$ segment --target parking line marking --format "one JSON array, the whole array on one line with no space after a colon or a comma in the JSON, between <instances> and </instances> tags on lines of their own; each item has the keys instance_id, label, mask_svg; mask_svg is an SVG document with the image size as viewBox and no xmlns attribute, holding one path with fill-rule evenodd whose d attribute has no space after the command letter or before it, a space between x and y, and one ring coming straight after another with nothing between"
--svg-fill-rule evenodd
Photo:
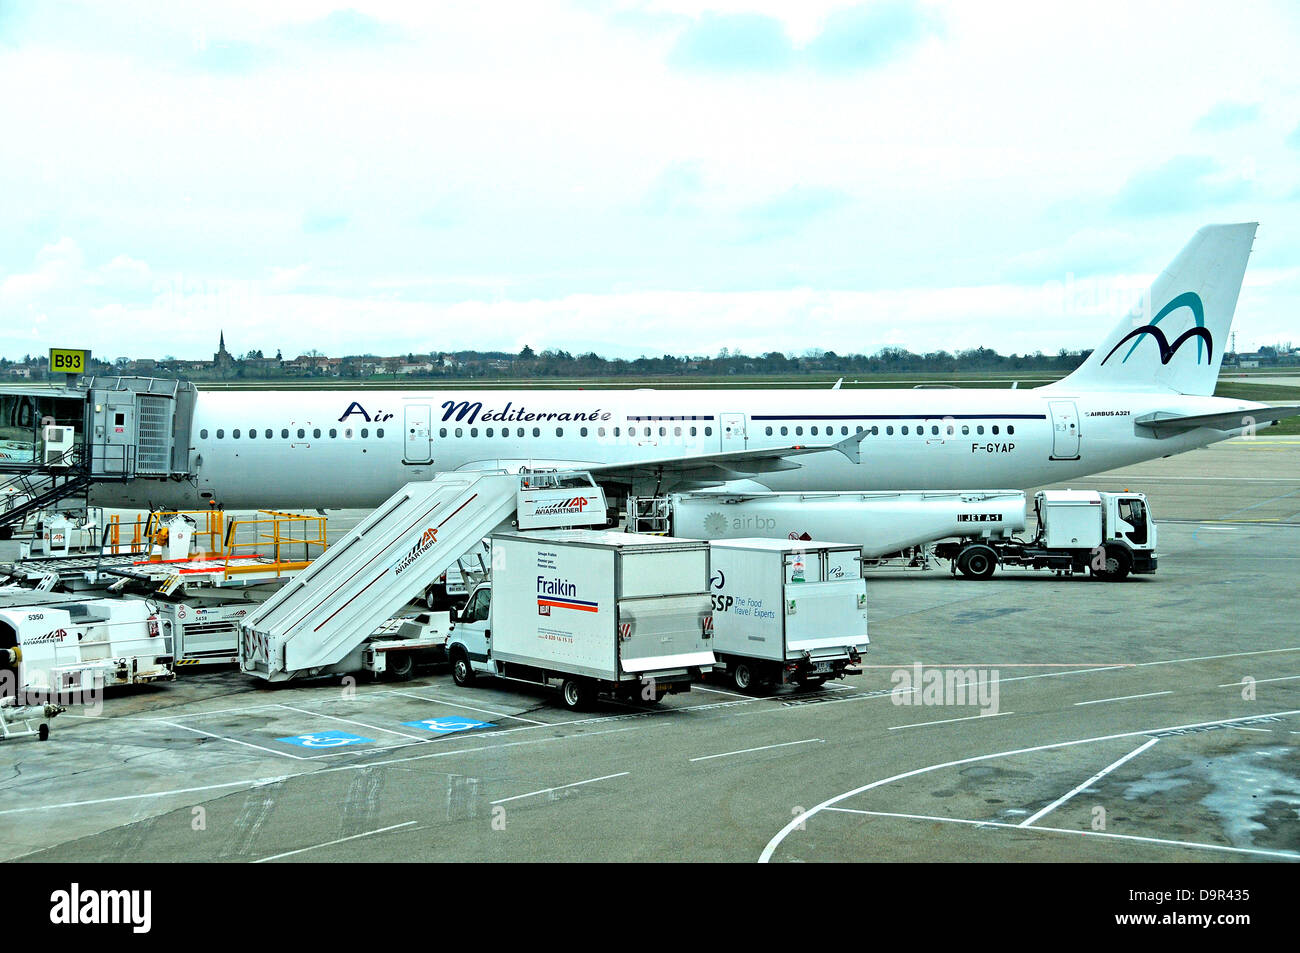
<instances>
[{"instance_id":1,"label":"parking line marking","mask_svg":"<svg viewBox=\"0 0 1300 953\"><path fill-rule=\"evenodd\" d=\"M1263 679L1254 679L1249 682L1243 680L1231 683L1222 684L1216 687L1243 687L1250 684L1257 684L1280 681L1300 679L1300 675L1287 676Z\"/></svg>"},{"instance_id":2,"label":"parking line marking","mask_svg":"<svg viewBox=\"0 0 1300 953\"><path fill-rule=\"evenodd\" d=\"M397 735L415 741L422 743L430 739L426 737L412 735L407 733L364 723L355 720L302 709L287 705L281 704L276 707L315 717L319 717L333 720L365 728L372 731L381 731Z\"/></svg>"},{"instance_id":3,"label":"parking line marking","mask_svg":"<svg viewBox=\"0 0 1300 953\"><path fill-rule=\"evenodd\" d=\"M1075 707L1124 700L1128 700L1172 694L1172 690L1155 692L1126 696L1121 696L1073 703Z\"/></svg>"},{"instance_id":4,"label":"parking line marking","mask_svg":"<svg viewBox=\"0 0 1300 953\"><path fill-rule=\"evenodd\" d=\"M735 755L809 743L824 743L824 739L816 738L802 740L733 751L688 759L691 762L703 761Z\"/></svg>"},{"instance_id":5,"label":"parking line marking","mask_svg":"<svg viewBox=\"0 0 1300 953\"><path fill-rule=\"evenodd\" d=\"M631 773L626 771L619 773L562 785L491 801L491 805L497 805L520 799L531 797L556 791L585 785L619 777L627 776Z\"/></svg>"},{"instance_id":6,"label":"parking line marking","mask_svg":"<svg viewBox=\"0 0 1300 953\"><path fill-rule=\"evenodd\" d=\"M1222 725L1268 717L1277 718L1300 714L1300 709L1288 710L1195 723L1149 728L1109 735L1078 739L989 753L925 766L873 781L827 799L789 821L771 838L760 853L758 863L768 863L783 841L817 812L830 808L842 801L882 786L942 769L1035 752L1076 746L1121 738L1187 729Z\"/></svg>"},{"instance_id":7,"label":"parking line marking","mask_svg":"<svg viewBox=\"0 0 1300 953\"><path fill-rule=\"evenodd\" d=\"M279 751L238 739L217 734L189 726L157 718L158 722L173 727L189 731L216 739L230 742L259 750L267 753L302 761L307 759L289 752Z\"/></svg>"},{"instance_id":8,"label":"parking line marking","mask_svg":"<svg viewBox=\"0 0 1300 953\"><path fill-rule=\"evenodd\" d=\"M404 696L465 709L482 713L490 714L499 717L522 721L536 726L546 726L552 723L544 722L519 716L449 701L441 697L416 695L410 692L400 691L394 693Z\"/></svg>"},{"instance_id":9,"label":"parking line marking","mask_svg":"<svg viewBox=\"0 0 1300 953\"><path fill-rule=\"evenodd\" d=\"M701 685L693 685L692 690L698 690L718 694L727 695L739 698L747 698L752 697L737 693L725 691L714 688L708 688Z\"/></svg>"},{"instance_id":10,"label":"parking line marking","mask_svg":"<svg viewBox=\"0 0 1300 953\"><path fill-rule=\"evenodd\" d=\"M1300 853L1244 848L1144 836L1087 830L1041 827L1033 827L1030 831L1120 839L1171 846L1284 858L1292 860L1300 860ZM861 810L831 807L825 809L836 812L970 825L974 826L1020 830L1020 825L1001 822Z\"/></svg>"},{"instance_id":11,"label":"parking line marking","mask_svg":"<svg viewBox=\"0 0 1300 953\"><path fill-rule=\"evenodd\" d=\"M1110 773L1157 743L1161 739L1157 738L1151 738L1143 744L1106 767L1061 797L1046 806L1019 824L1019 828L1029 827L1035 822L1048 814Z\"/></svg>"},{"instance_id":12,"label":"parking line marking","mask_svg":"<svg viewBox=\"0 0 1300 953\"><path fill-rule=\"evenodd\" d=\"M284 775L280 776L233 781L195 787L100 798L80 801L38 805L0 810L0 816L14 814L48 810L83 807L102 804L197 793L234 787L244 787L251 788L295 778L303 775Z\"/></svg>"},{"instance_id":13,"label":"parking line marking","mask_svg":"<svg viewBox=\"0 0 1300 953\"><path fill-rule=\"evenodd\" d=\"M997 717L1014 714L1014 712L1000 712L991 714L980 714L969 716L941 720L922 723L909 724L894 726L886 729L890 731L918 727L966 721L987 718Z\"/></svg>"},{"instance_id":14,"label":"parking line marking","mask_svg":"<svg viewBox=\"0 0 1300 953\"><path fill-rule=\"evenodd\" d=\"M263 863L306 852L312 850L342 843L410 826L418 822L413 820L371 831L349 836L318 844L258 859L251 863Z\"/></svg>"}]
</instances>

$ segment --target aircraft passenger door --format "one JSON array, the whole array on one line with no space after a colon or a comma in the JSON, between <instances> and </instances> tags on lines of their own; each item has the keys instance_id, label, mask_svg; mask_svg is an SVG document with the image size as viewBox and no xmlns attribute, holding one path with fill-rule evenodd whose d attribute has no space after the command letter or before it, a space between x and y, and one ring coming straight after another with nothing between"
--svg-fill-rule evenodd
<instances>
[{"instance_id":1,"label":"aircraft passenger door","mask_svg":"<svg viewBox=\"0 0 1300 953\"><path fill-rule=\"evenodd\" d=\"M742 450L747 448L746 417L744 413L722 413L720 417L720 447L722 451Z\"/></svg>"},{"instance_id":2,"label":"aircraft passenger door","mask_svg":"<svg viewBox=\"0 0 1300 953\"><path fill-rule=\"evenodd\" d=\"M405 410L405 428L404 462L414 464L426 464L432 461L430 405L406 405Z\"/></svg>"},{"instance_id":3,"label":"aircraft passenger door","mask_svg":"<svg viewBox=\"0 0 1300 953\"><path fill-rule=\"evenodd\" d=\"M1050 401L1049 406L1053 429L1053 447L1051 459L1058 460L1079 460L1080 452L1079 425L1077 409L1074 401Z\"/></svg>"}]
</instances>

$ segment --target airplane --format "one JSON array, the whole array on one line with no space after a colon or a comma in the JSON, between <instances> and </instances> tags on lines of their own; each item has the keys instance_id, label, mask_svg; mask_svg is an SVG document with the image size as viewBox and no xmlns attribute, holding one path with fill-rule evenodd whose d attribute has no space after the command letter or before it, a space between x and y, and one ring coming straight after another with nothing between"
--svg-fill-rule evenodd
<instances>
[{"instance_id":1,"label":"airplane","mask_svg":"<svg viewBox=\"0 0 1300 953\"><path fill-rule=\"evenodd\" d=\"M1137 309L1115 326L1079 368L1061 380L1034 388L612 390L349 390L198 392L191 430L191 480L135 480L93 486L92 502L108 506L190 509L219 504L228 508L373 508L408 482L430 479L441 470L586 469L617 499L623 495L712 487L739 491L1030 488L1180 453L1263 428L1300 410L1212 396L1257 223L1204 226L1149 287L1149 309Z\"/></svg>"}]
</instances>

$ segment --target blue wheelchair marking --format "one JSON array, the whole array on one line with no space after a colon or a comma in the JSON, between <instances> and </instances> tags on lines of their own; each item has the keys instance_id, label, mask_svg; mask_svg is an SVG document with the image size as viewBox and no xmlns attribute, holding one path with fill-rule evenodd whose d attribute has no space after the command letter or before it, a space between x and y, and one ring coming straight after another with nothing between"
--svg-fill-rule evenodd
<instances>
[{"instance_id":1,"label":"blue wheelchair marking","mask_svg":"<svg viewBox=\"0 0 1300 953\"><path fill-rule=\"evenodd\" d=\"M339 731L327 731L275 739L285 743L314 749L331 748L364 743L371 743L373 740Z\"/></svg>"},{"instance_id":2,"label":"blue wheelchair marking","mask_svg":"<svg viewBox=\"0 0 1300 953\"><path fill-rule=\"evenodd\" d=\"M447 734L484 727L495 727L494 723L488 723L460 717L446 717L434 718L411 722L401 723L406 726L423 729L436 734Z\"/></svg>"}]
</instances>

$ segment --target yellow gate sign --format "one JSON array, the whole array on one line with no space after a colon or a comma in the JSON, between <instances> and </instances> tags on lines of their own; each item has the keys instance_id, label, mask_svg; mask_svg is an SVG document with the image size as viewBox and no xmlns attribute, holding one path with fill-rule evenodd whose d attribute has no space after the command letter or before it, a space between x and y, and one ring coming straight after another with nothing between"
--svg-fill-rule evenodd
<instances>
[{"instance_id":1,"label":"yellow gate sign","mask_svg":"<svg viewBox=\"0 0 1300 953\"><path fill-rule=\"evenodd\" d=\"M49 369L50 373L82 374L86 371L90 356L90 350L51 348L49 352Z\"/></svg>"}]
</instances>

